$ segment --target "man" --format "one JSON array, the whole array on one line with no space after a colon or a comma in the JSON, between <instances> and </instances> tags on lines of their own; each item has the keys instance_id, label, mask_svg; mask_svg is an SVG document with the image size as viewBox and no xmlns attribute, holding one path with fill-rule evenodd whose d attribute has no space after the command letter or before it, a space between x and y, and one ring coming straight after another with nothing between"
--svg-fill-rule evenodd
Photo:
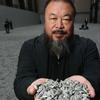
<instances>
[{"instance_id":1,"label":"man","mask_svg":"<svg viewBox=\"0 0 100 100\"><path fill-rule=\"evenodd\" d=\"M47 2L44 11L44 34L41 35L31 40L25 42L23 45L19 56L18 67L16 78L14 84L14 88L16 95L19 99L20 100L33 100L34 98L38 100L38 97L34 97L37 90L37 85L42 84L48 80L46 79L50 79L57 80L55 79L63 80L67 78L71 79L72 80L76 80L83 84L87 85L87 88L89 92L90 98L97 100L97 94L99 91L100 70L100 62L99 55L97 49L97 48L94 42L88 39L74 35L74 20L76 12L75 8L73 4L70 0L47 0Z\"/></svg>"},{"instance_id":2,"label":"man","mask_svg":"<svg viewBox=\"0 0 100 100\"><path fill-rule=\"evenodd\" d=\"M8 19L6 19L4 25L6 33L10 34L8 33L10 33L10 28Z\"/></svg>"}]
</instances>

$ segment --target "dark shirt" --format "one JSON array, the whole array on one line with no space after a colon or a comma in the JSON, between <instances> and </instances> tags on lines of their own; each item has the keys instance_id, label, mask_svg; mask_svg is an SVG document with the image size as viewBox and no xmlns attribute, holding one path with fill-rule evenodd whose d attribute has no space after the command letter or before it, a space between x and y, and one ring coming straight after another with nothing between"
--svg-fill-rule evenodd
<instances>
[{"instance_id":1,"label":"dark shirt","mask_svg":"<svg viewBox=\"0 0 100 100\"><path fill-rule=\"evenodd\" d=\"M63 80L65 76L63 75L65 75L64 71L66 66L66 55L61 56L58 60L57 56L53 53L51 54L49 54L49 60L48 73L48 78L55 80Z\"/></svg>"}]
</instances>

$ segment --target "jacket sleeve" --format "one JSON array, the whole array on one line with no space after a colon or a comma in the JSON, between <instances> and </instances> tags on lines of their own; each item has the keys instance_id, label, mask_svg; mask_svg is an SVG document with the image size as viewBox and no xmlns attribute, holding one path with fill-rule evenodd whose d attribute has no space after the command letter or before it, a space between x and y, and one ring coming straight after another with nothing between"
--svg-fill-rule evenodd
<instances>
[{"instance_id":1,"label":"jacket sleeve","mask_svg":"<svg viewBox=\"0 0 100 100\"><path fill-rule=\"evenodd\" d=\"M33 100L33 96L30 96L28 95L26 89L27 91L27 88L36 78L37 77L34 65L35 65L34 62L34 56L33 41L32 43L28 41L29 42L25 42L22 47L19 55L18 64L17 72L16 77L14 83L14 90L16 95L19 100Z\"/></svg>"},{"instance_id":2,"label":"jacket sleeve","mask_svg":"<svg viewBox=\"0 0 100 100\"><path fill-rule=\"evenodd\" d=\"M83 73L85 77L89 80L95 89L96 91L96 93L100 93L100 58L96 45L93 41L89 40L88 39L86 45L87 45L85 49L84 58L84 72Z\"/></svg>"}]
</instances>

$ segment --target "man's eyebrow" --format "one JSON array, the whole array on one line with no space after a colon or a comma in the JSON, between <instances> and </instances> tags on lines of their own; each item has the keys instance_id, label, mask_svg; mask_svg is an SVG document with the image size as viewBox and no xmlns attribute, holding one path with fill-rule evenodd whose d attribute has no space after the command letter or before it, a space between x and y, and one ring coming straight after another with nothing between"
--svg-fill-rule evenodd
<instances>
[{"instance_id":1,"label":"man's eyebrow","mask_svg":"<svg viewBox=\"0 0 100 100\"><path fill-rule=\"evenodd\" d=\"M50 16L56 16L56 14L52 13L51 12Z\"/></svg>"}]
</instances>

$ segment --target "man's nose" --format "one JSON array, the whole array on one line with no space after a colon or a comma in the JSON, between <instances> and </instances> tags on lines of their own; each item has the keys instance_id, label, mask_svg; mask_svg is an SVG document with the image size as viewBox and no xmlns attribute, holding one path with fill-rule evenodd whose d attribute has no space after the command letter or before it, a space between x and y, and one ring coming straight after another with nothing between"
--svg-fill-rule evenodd
<instances>
[{"instance_id":1,"label":"man's nose","mask_svg":"<svg viewBox=\"0 0 100 100\"><path fill-rule=\"evenodd\" d=\"M61 19L58 19L56 23L56 28L61 29L65 28L64 27L63 23Z\"/></svg>"}]
</instances>

